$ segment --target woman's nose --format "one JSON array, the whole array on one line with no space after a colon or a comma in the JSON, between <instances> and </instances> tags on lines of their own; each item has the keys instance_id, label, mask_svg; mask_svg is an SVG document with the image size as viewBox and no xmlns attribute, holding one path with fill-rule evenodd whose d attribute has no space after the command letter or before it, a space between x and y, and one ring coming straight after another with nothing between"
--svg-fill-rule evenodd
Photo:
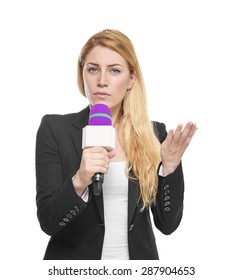
<instances>
[{"instance_id":1,"label":"woman's nose","mask_svg":"<svg viewBox=\"0 0 242 280\"><path fill-rule=\"evenodd\" d=\"M99 79L98 82L98 86L103 87L107 86L108 84L107 74L104 72L100 71Z\"/></svg>"}]
</instances>

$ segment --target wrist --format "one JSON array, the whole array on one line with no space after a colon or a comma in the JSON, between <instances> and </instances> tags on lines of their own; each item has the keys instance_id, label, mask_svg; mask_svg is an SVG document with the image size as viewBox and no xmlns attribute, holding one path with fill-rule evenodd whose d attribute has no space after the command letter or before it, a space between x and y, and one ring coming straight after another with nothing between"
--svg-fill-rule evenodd
<instances>
[{"instance_id":1,"label":"wrist","mask_svg":"<svg viewBox=\"0 0 242 280\"><path fill-rule=\"evenodd\" d=\"M178 165L171 165L164 163L162 163L162 172L164 177L167 176L175 171Z\"/></svg>"},{"instance_id":2,"label":"wrist","mask_svg":"<svg viewBox=\"0 0 242 280\"><path fill-rule=\"evenodd\" d=\"M72 183L77 194L77 195L81 197L85 191L87 186L83 184L82 180L81 180L79 175L78 172L78 170L75 175L72 178Z\"/></svg>"}]
</instances>

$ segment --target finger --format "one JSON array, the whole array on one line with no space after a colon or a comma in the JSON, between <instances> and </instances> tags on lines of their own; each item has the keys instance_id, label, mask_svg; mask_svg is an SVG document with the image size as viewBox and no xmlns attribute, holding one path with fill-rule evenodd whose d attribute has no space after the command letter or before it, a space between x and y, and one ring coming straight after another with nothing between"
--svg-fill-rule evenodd
<instances>
[{"instance_id":1,"label":"finger","mask_svg":"<svg viewBox=\"0 0 242 280\"><path fill-rule=\"evenodd\" d=\"M187 145L190 144L191 141L194 135L198 128L195 126L195 127L191 129L193 130L191 130L189 135L187 139Z\"/></svg>"},{"instance_id":2,"label":"finger","mask_svg":"<svg viewBox=\"0 0 242 280\"><path fill-rule=\"evenodd\" d=\"M189 135L189 137L193 137L193 136L197 130L198 129L196 125L196 123L192 123L192 125Z\"/></svg>"},{"instance_id":3,"label":"finger","mask_svg":"<svg viewBox=\"0 0 242 280\"><path fill-rule=\"evenodd\" d=\"M183 124L179 124L176 129L174 133L173 140L174 143L178 143L180 141L182 133L180 132L182 132Z\"/></svg>"},{"instance_id":4,"label":"finger","mask_svg":"<svg viewBox=\"0 0 242 280\"><path fill-rule=\"evenodd\" d=\"M108 151L103 147L99 146L100 147L96 147L96 146L89 149L90 153L101 153L107 156L108 155Z\"/></svg>"},{"instance_id":5,"label":"finger","mask_svg":"<svg viewBox=\"0 0 242 280\"><path fill-rule=\"evenodd\" d=\"M102 167L100 168L108 169L109 164L110 163L102 160L96 160L91 162L90 161L90 166L93 167L98 167L96 168Z\"/></svg>"},{"instance_id":6,"label":"finger","mask_svg":"<svg viewBox=\"0 0 242 280\"><path fill-rule=\"evenodd\" d=\"M102 153L93 153L89 155L89 158L94 160L99 159L109 161L109 157L108 154L106 155Z\"/></svg>"},{"instance_id":7,"label":"finger","mask_svg":"<svg viewBox=\"0 0 242 280\"><path fill-rule=\"evenodd\" d=\"M181 134L181 143L182 143L189 137L192 127L193 123L192 122L188 122L185 126Z\"/></svg>"},{"instance_id":8,"label":"finger","mask_svg":"<svg viewBox=\"0 0 242 280\"><path fill-rule=\"evenodd\" d=\"M90 175L91 173L91 177L96 173L107 173L108 171L108 167L98 166L92 166L88 172L89 172Z\"/></svg>"},{"instance_id":9,"label":"finger","mask_svg":"<svg viewBox=\"0 0 242 280\"><path fill-rule=\"evenodd\" d=\"M105 148L100 146L100 147L95 146L95 147L84 148L83 150L83 154L85 155L94 156L99 155L103 155L108 157L108 152Z\"/></svg>"},{"instance_id":10,"label":"finger","mask_svg":"<svg viewBox=\"0 0 242 280\"><path fill-rule=\"evenodd\" d=\"M89 174L102 173L107 173L109 166L109 162L108 162L101 160L92 160L94 161L90 161L86 166L85 169Z\"/></svg>"},{"instance_id":11,"label":"finger","mask_svg":"<svg viewBox=\"0 0 242 280\"><path fill-rule=\"evenodd\" d=\"M171 144L173 137L174 129L170 129L168 132L167 136L165 140L165 141L167 144Z\"/></svg>"},{"instance_id":12,"label":"finger","mask_svg":"<svg viewBox=\"0 0 242 280\"><path fill-rule=\"evenodd\" d=\"M189 122L186 126L186 130L185 128L182 136L181 139L181 146L182 144L184 151L190 143L192 138L194 135L197 129L196 124L191 122Z\"/></svg>"},{"instance_id":13,"label":"finger","mask_svg":"<svg viewBox=\"0 0 242 280\"><path fill-rule=\"evenodd\" d=\"M85 166L90 166L99 165L100 163L104 163L109 164L110 160L109 158L101 154L89 154L82 157L82 159L83 164L87 165Z\"/></svg>"}]
</instances>

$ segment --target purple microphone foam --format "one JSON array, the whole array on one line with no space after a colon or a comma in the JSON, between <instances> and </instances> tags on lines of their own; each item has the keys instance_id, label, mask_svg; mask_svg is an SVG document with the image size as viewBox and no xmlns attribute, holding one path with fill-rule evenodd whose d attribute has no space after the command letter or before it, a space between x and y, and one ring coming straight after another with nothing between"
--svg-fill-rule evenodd
<instances>
[{"instance_id":1,"label":"purple microphone foam","mask_svg":"<svg viewBox=\"0 0 242 280\"><path fill-rule=\"evenodd\" d=\"M97 104L93 105L90 111L89 120L89 125L112 125L112 118L110 109L107 105L103 104Z\"/></svg>"}]
</instances>

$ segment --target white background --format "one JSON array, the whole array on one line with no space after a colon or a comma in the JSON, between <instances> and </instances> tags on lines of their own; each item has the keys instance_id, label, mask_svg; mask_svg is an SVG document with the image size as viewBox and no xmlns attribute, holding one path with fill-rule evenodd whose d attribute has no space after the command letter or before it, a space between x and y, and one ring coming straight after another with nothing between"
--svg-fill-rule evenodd
<instances>
[{"instance_id":1,"label":"white background","mask_svg":"<svg viewBox=\"0 0 242 280\"><path fill-rule=\"evenodd\" d=\"M49 237L42 232L37 221L35 201L35 137L42 116L47 113L64 113L77 112L87 105L87 101L79 94L76 82L76 69L77 59L82 46L92 34L106 28L118 29L128 35L134 44L141 64L148 94L149 108L151 119L166 123L168 129L191 120L196 122L199 128L183 159L183 164L186 184L184 216L179 229L170 236L165 236L155 231L161 261L150 264L158 266L196 266L196 276L191 279L241 279L241 239L242 235L241 222L241 154L241 109L242 79L242 13L240 1L217 1L213 0L191 1L135 1L127 0L117 1L93 0L83 1L71 0L13 1L0 1L0 47L1 139L0 151L1 167L1 218L1 274L5 274L5 279L23 279L28 275L36 279L51 279L47 275L47 268L59 262L42 262L43 256ZM150 263L124 262L135 267ZM90 265L89 262L74 262L76 266ZM190 279L182 276L170 277L166 279Z\"/></svg>"}]
</instances>

